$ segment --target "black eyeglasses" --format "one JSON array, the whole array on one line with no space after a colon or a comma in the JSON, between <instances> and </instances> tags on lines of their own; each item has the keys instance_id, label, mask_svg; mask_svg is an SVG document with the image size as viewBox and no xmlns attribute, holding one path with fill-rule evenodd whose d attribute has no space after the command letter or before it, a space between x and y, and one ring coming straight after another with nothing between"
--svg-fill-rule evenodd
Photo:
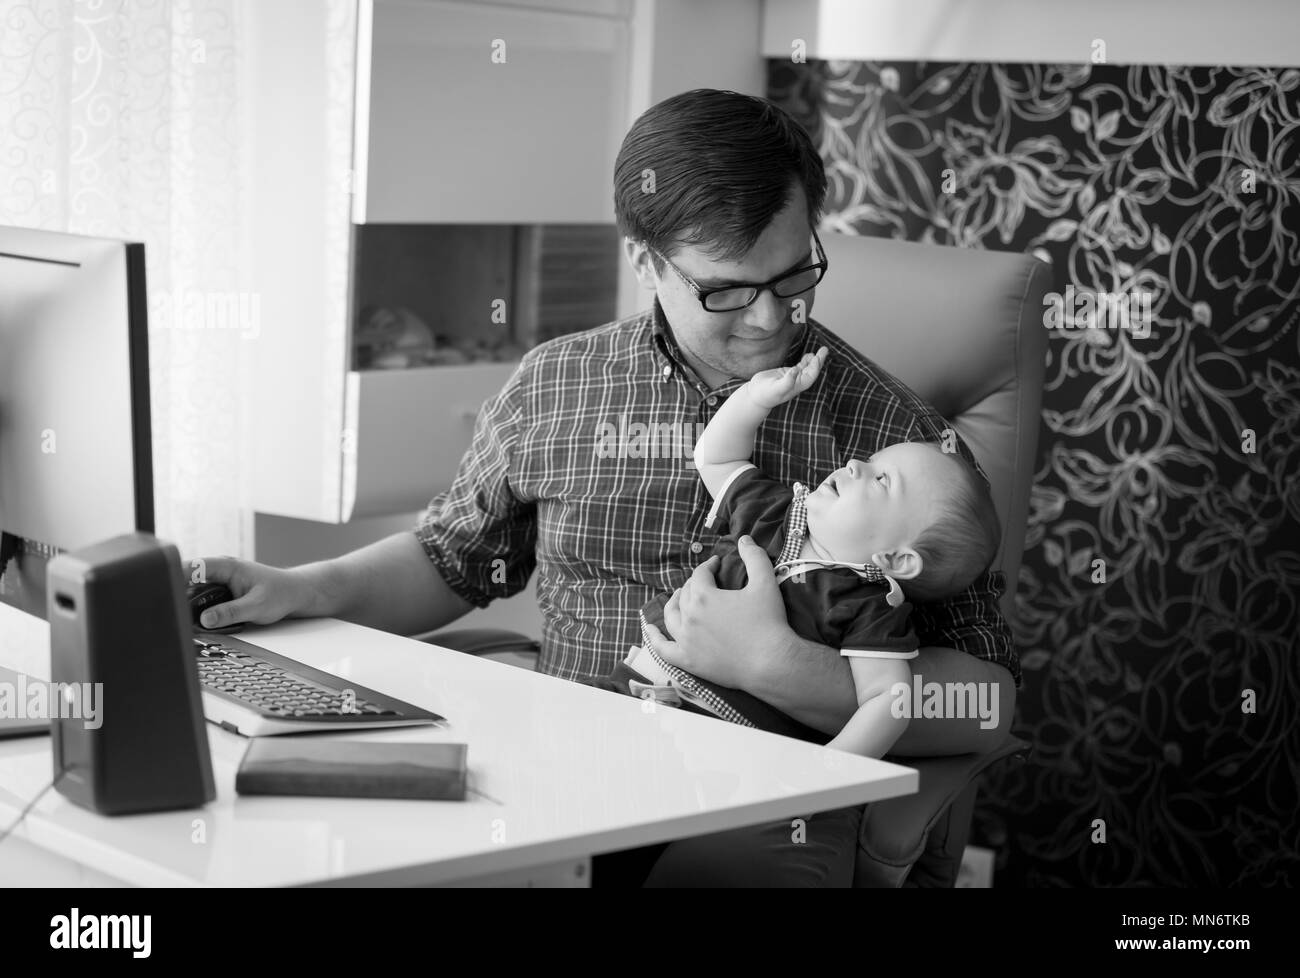
<instances>
[{"instance_id":1,"label":"black eyeglasses","mask_svg":"<svg viewBox=\"0 0 1300 978\"><path fill-rule=\"evenodd\" d=\"M752 305L763 292L769 290L779 298L792 298L812 289L822 280L828 267L828 262L815 230L812 234L818 261L814 264L797 269L768 282L750 285L738 285L705 290L657 250L648 246L649 250L672 269L700 301L705 310L711 312L722 312L735 311Z\"/></svg>"}]
</instances>

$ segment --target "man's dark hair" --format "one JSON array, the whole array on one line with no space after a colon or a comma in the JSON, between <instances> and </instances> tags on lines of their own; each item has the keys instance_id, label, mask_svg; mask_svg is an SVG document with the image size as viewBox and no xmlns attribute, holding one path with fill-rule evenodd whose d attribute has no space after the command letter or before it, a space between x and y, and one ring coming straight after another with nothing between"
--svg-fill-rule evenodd
<instances>
[{"instance_id":1,"label":"man's dark hair","mask_svg":"<svg viewBox=\"0 0 1300 978\"><path fill-rule=\"evenodd\" d=\"M952 597L971 585L992 563L1001 539L1000 521L986 482L965 458L957 454L944 453L956 463L952 466L954 475L941 516L920 534L913 547L922 559L922 571L917 577L902 584L909 600L929 602ZM943 451L937 443L933 448Z\"/></svg>"},{"instance_id":2,"label":"man's dark hair","mask_svg":"<svg viewBox=\"0 0 1300 978\"><path fill-rule=\"evenodd\" d=\"M751 249L773 218L789 204L800 186L806 196L810 223L817 224L828 188L823 163L805 130L785 111L765 99L722 90L696 89L669 98L646 110L625 136L614 167L614 204L620 232L668 255L679 245L699 245L716 260L737 260ZM652 173L654 192L646 192L647 170Z\"/></svg>"}]
</instances>

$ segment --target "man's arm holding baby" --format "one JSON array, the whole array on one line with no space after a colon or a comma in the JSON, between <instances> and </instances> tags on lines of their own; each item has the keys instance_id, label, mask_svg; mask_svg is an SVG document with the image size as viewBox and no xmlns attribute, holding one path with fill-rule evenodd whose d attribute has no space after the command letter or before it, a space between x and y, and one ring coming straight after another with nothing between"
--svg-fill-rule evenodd
<instances>
[{"instance_id":1,"label":"man's arm holding baby","mask_svg":"<svg viewBox=\"0 0 1300 978\"><path fill-rule=\"evenodd\" d=\"M911 672L927 683L987 683L997 694L997 724L986 729L980 717L914 717L889 752L897 756L932 756L993 750L1007 738L1014 713L1017 692L1010 672L1005 667L958 650L927 645L910 662ZM841 729L858 708L848 663L837 650L809 642L792 633L787 644L765 657L748 663L754 684L742 688L808 725L830 734ZM772 677L785 675L784 685Z\"/></svg>"},{"instance_id":2,"label":"man's arm holding baby","mask_svg":"<svg viewBox=\"0 0 1300 978\"><path fill-rule=\"evenodd\" d=\"M805 724L831 735L840 732L859 708L849 663L838 650L802 639L790 628L768 556L754 541L742 537L738 550L747 567L748 584L741 590L719 590L714 577L715 560L703 562L665 607L665 623L678 641L669 641L650 625L656 651L670 663L711 682L744 690ZM997 724L984 729L979 718L914 718L891 751L898 756L928 756L990 750L1005 740L1014 714L1016 689L1008 668L952 648L924 646L910 663L912 672L928 683L990 683L997 694Z\"/></svg>"}]
</instances>

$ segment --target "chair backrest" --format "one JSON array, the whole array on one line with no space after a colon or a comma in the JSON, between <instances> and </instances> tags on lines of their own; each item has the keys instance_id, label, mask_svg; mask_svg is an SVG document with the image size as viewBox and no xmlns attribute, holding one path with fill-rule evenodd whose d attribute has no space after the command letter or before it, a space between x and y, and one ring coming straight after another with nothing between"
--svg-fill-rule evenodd
<instances>
[{"instance_id":1,"label":"chair backrest","mask_svg":"<svg viewBox=\"0 0 1300 978\"><path fill-rule=\"evenodd\" d=\"M1004 534L995 565L1006 574L1007 586L1002 605L1005 617L1012 618L1017 576L1023 550L1040 417L1047 335L1043 320L1044 298L1053 284L1049 266L1029 255L909 243L888 239L828 233L821 237L830 265L816 292L811 316L903 382L946 417L969 446L989 480Z\"/></svg>"}]
</instances>

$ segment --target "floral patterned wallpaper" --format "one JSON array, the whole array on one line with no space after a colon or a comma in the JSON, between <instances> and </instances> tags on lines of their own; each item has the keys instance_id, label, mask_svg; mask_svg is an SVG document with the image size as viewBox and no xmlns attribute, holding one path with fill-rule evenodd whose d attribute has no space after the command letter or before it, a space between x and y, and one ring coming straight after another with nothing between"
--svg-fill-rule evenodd
<instances>
[{"instance_id":1,"label":"floral patterned wallpaper","mask_svg":"<svg viewBox=\"0 0 1300 978\"><path fill-rule=\"evenodd\" d=\"M1173 886L1263 885L1300 882L1297 775L1300 767L1297 589L1300 581L1300 76L1296 69L1093 65L769 62L769 93L813 133L832 179L825 225L841 231L967 247L1031 252L1054 266L1058 289L1148 295L1150 328L1054 330L1051 336L1034 490L1014 623L1026 672L1015 728L1035 745L1029 763L998 766L983 782L972 841L998 849L998 883L1014 885Z\"/></svg>"}]
</instances>

